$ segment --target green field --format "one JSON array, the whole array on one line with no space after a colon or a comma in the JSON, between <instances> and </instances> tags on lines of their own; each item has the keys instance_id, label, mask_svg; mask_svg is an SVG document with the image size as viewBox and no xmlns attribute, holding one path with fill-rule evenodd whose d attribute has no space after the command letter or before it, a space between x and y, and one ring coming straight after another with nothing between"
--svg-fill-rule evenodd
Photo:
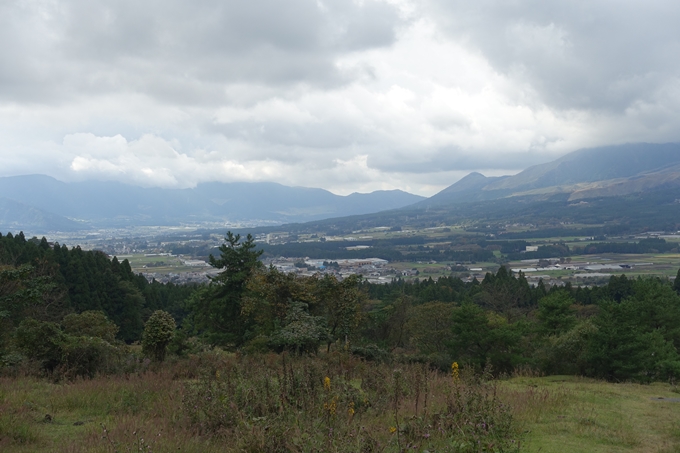
<instances>
[{"instance_id":1,"label":"green field","mask_svg":"<svg viewBox=\"0 0 680 453\"><path fill-rule=\"evenodd\" d=\"M616 384L569 376L554 376L541 378L515 378L504 383L505 388L518 391L515 409L526 430L522 451L548 453L571 452L575 453L618 452L680 452L680 395L677 387L661 383L645 385L622 383ZM546 404L541 407L521 402L521 395L526 396L527 389L533 389L540 397L545 398Z\"/></svg>"}]
</instances>

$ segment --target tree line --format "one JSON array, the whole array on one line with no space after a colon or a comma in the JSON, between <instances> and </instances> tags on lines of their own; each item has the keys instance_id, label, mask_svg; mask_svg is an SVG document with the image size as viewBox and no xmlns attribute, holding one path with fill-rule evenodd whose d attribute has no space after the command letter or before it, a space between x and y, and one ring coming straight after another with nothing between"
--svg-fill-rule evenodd
<instances>
[{"instance_id":1,"label":"tree line","mask_svg":"<svg viewBox=\"0 0 680 453\"><path fill-rule=\"evenodd\" d=\"M127 260L109 259L104 253L50 244L44 239L27 239L21 234L0 236L0 357L6 367L28 359L41 363L44 369L68 369L77 374L100 372L128 352L124 344L142 342L144 353L155 360L163 360L166 349L179 356L203 348L219 347L251 354L269 351L314 354L336 348L372 360L421 362L444 368L455 362L506 374L524 366L550 373L577 374L607 379L644 381L674 379L680 375L680 274L673 284L665 279L613 277L604 286L590 287L530 285L522 273L514 274L504 267L480 280L464 281L453 276L407 282L398 278L386 285L370 284L357 275L341 280L331 275L297 277L263 265L253 238L228 233L217 256L210 255L210 264L221 271L208 285L184 286L151 282L133 273Z\"/></svg>"}]
</instances>

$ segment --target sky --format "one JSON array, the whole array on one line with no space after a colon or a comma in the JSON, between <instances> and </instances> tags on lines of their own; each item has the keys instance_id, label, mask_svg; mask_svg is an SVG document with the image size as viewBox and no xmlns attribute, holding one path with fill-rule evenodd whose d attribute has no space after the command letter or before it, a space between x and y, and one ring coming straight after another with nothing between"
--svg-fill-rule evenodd
<instances>
[{"instance_id":1,"label":"sky","mask_svg":"<svg viewBox=\"0 0 680 453\"><path fill-rule=\"evenodd\" d=\"M61 180L113 180L149 187L187 188L206 181L272 181L290 185L325 188L339 194L397 189L430 196L474 170L489 176L511 174L581 148L632 142L680 142L680 1L587 0L558 1L536 0L199 0L1 0L0 5L0 176L44 173Z\"/></svg>"}]
</instances>

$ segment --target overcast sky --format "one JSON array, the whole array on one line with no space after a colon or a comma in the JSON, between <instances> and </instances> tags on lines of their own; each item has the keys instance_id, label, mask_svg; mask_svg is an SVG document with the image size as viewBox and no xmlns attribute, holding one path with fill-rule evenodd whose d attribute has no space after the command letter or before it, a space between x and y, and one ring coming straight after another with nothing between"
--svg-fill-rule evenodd
<instances>
[{"instance_id":1,"label":"overcast sky","mask_svg":"<svg viewBox=\"0 0 680 453\"><path fill-rule=\"evenodd\" d=\"M583 147L641 141L658 142L680 141L680 1L575 0L565 1L527 0L199 0L1 0L0 5L0 176L42 173L64 180L107 179L147 186L190 187L205 181L276 181L284 184L326 188L338 194L397 188L429 196L473 170L492 175L512 173Z\"/></svg>"}]
</instances>

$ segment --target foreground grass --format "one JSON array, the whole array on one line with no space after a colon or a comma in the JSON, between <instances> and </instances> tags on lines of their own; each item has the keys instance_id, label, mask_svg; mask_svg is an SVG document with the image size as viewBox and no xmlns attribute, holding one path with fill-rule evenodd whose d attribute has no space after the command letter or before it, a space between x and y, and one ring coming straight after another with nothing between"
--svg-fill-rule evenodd
<instances>
[{"instance_id":1,"label":"foreground grass","mask_svg":"<svg viewBox=\"0 0 680 453\"><path fill-rule=\"evenodd\" d=\"M663 383L648 385L621 383L616 384L569 376L552 376L540 378L514 378L504 383L503 387L513 405L513 410L525 433L521 451L546 453L571 452L650 452L667 453L680 452L680 394L676 393L677 388ZM532 391L543 395L546 405L526 404L527 397Z\"/></svg>"},{"instance_id":2,"label":"foreground grass","mask_svg":"<svg viewBox=\"0 0 680 453\"><path fill-rule=\"evenodd\" d=\"M490 386L453 383L450 375L428 371L415 365L401 367L398 375L390 368L340 358L303 361L296 370L288 363L289 381L280 369L280 357L268 356L261 359L262 382L273 387L259 390L252 376L254 362L239 370L232 358L182 361L142 373L57 383L35 378L0 378L0 452L98 452L155 451L212 452L237 451L399 451L408 446L410 451L460 451L456 438L431 427L447 409L457 391L473 396L466 404L475 404L474 398L496 397L510 408L514 427L506 434L514 438L501 449L498 443L489 442L477 451L515 451L515 438L521 452L680 452L680 403L658 398L680 398L670 385L613 384L571 377L515 377ZM236 407L237 393L259 411L250 413ZM333 390L325 390L321 376L331 375ZM490 417L489 405L479 404L482 417ZM230 422L214 416L225 411L233 415ZM406 386L395 394L395 376ZM349 396L357 402L350 415L347 407ZM223 398L229 392L230 401L213 403L206 400ZM327 408L334 399L338 402L331 415ZM295 380L310 375L308 384ZM198 370L209 369L208 380ZM274 385L279 380L286 383L286 388ZM294 385L300 386L297 394L292 394ZM317 385L311 392L305 385ZM279 438L276 445L267 442Z\"/></svg>"}]
</instances>

